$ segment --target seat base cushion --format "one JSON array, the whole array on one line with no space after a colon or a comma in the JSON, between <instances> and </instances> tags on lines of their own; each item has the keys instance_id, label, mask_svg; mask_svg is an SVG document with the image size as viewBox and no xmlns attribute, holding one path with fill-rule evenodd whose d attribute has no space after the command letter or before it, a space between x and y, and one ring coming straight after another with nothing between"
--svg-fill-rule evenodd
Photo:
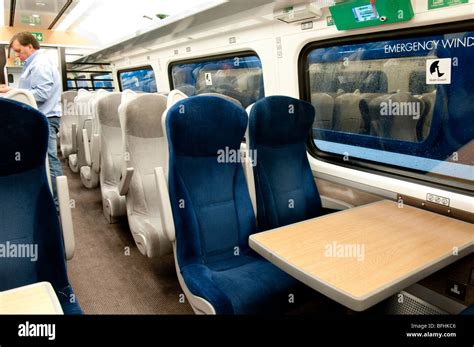
<instances>
[{"instance_id":1,"label":"seat base cushion","mask_svg":"<svg viewBox=\"0 0 474 347\"><path fill-rule=\"evenodd\" d=\"M131 232L139 251L144 255L150 257L154 257L161 256L172 253L172 246L163 231L159 217L142 215L136 214L132 212L128 212L127 215Z\"/></svg>"},{"instance_id":2,"label":"seat base cushion","mask_svg":"<svg viewBox=\"0 0 474 347\"><path fill-rule=\"evenodd\" d=\"M79 171L78 163L77 158L77 154L71 154L68 159L69 159L69 166L71 170L75 173L78 173Z\"/></svg>"},{"instance_id":3,"label":"seat base cushion","mask_svg":"<svg viewBox=\"0 0 474 347\"><path fill-rule=\"evenodd\" d=\"M91 189L96 188L99 184L99 175L88 166L82 166L80 170L81 180L82 184L87 188Z\"/></svg>"},{"instance_id":4,"label":"seat base cushion","mask_svg":"<svg viewBox=\"0 0 474 347\"><path fill-rule=\"evenodd\" d=\"M294 296L295 302L299 298L298 294L304 286L272 264L255 254L237 256L225 262L219 261L219 269L212 264L190 264L181 269L183 277L189 289L194 295L204 298L212 304L217 314L230 314L283 313L289 306L290 295ZM222 263L227 263L230 267L222 268Z\"/></svg>"}]
</instances>

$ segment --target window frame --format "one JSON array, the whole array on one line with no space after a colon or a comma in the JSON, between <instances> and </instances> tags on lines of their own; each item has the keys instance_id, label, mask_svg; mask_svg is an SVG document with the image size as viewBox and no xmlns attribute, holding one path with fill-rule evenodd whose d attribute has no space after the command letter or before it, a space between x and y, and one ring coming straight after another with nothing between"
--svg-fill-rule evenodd
<instances>
[{"instance_id":1,"label":"window frame","mask_svg":"<svg viewBox=\"0 0 474 347\"><path fill-rule=\"evenodd\" d=\"M108 72L106 73L94 73L90 74L92 85L93 90L103 89L104 90L109 90L114 89L113 82L113 77L112 73ZM111 82L112 86L110 87L97 87L95 86L95 82ZM109 79L99 79L101 78L96 79L96 77L103 76L108 76L106 75L110 75L111 78Z\"/></svg>"},{"instance_id":2,"label":"window frame","mask_svg":"<svg viewBox=\"0 0 474 347\"><path fill-rule=\"evenodd\" d=\"M148 65L138 66L139 67L128 68L117 70L117 79L120 93L121 92L123 92L122 82L120 76L121 73L131 72L141 70L152 70L155 76L155 83L156 81L156 74L153 68L149 63ZM158 93L158 89L157 87L157 91Z\"/></svg>"},{"instance_id":3,"label":"window frame","mask_svg":"<svg viewBox=\"0 0 474 347\"><path fill-rule=\"evenodd\" d=\"M206 61L219 60L238 57L243 57L256 56L259 60L262 67L262 77L263 75L263 65L262 60L256 52L252 50L247 50L243 51L239 51L228 53L219 54L194 58L179 60L174 60L169 62L168 67L168 78L170 90L176 89L173 82L172 69L175 65L186 64L194 64ZM265 88L265 85L262 86Z\"/></svg>"},{"instance_id":4,"label":"window frame","mask_svg":"<svg viewBox=\"0 0 474 347\"><path fill-rule=\"evenodd\" d=\"M306 69L310 52L316 49L327 48L344 45L355 44L362 44L377 41L416 38L422 36L429 36L440 35L459 32L474 32L474 20L463 21L432 25L413 28L407 28L359 35L355 34L353 35L310 42L301 49L298 59L298 82L300 99L311 102L311 95L309 69ZM474 191L474 182L472 182L454 177L449 177L436 174L426 174L414 169L400 167L358 158L351 158L350 163L341 155L321 151L316 147L311 129L307 139L307 150L310 155L315 158L322 161L357 170L381 175L393 178L402 179L419 184L421 180L424 185L447 190L457 193L471 195Z\"/></svg>"}]
</instances>

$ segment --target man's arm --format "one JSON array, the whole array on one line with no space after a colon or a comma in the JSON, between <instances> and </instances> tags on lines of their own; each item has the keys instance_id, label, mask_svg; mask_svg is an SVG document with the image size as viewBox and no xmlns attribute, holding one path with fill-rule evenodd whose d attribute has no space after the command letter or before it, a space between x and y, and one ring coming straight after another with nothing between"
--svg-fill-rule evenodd
<instances>
[{"instance_id":1,"label":"man's arm","mask_svg":"<svg viewBox=\"0 0 474 347\"><path fill-rule=\"evenodd\" d=\"M34 97L37 102L44 102L49 99L53 91L54 83L51 71L47 68L41 67L35 67L31 74L31 86L30 90Z\"/></svg>"},{"instance_id":2,"label":"man's arm","mask_svg":"<svg viewBox=\"0 0 474 347\"><path fill-rule=\"evenodd\" d=\"M0 87L0 93L6 93L12 89L8 86L4 84L1 84Z\"/></svg>"}]
</instances>

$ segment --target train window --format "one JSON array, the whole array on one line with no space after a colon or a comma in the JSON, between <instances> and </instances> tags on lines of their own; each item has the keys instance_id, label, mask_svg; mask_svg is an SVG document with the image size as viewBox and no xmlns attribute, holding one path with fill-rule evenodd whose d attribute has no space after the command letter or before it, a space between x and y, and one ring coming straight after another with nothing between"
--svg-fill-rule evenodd
<instances>
[{"instance_id":1,"label":"train window","mask_svg":"<svg viewBox=\"0 0 474 347\"><path fill-rule=\"evenodd\" d=\"M146 66L132 69L118 71L118 76L120 92L127 89L140 92L154 93L157 92L157 87L154 72L151 66Z\"/></svg>"},{"instance_id":2,"label":"train window","mask_svg":"<svg viewBox=\"0 0 474 347\"><path fill-rule=\"evenodd\" d=\"M417 95L421 95L427 93L429 93L435 91L435 85L431 84L426 84L426 72L424 71L414 71L410 73L409 82L409 90L412 94Z\"/></svg>"},{"instance_id":3,"label":"train window","mask_svg":"<svg viewBox=\"0 0 474 347\"><path fill-rule=\"evenodd\" d=\"M93 83L94 90L97 89L109 89L113 88L113 86L112 82L113 82L111 74L107 73L108 74L91 74L91 78Z\"/></svg>"},{"instance_id":4,"label":"train window","mask_svg":"<svg viewBox=\"0 0 474 347\"><path fill-rule=\"evenodd\" d=\"M190 96L199 94L212 92L227 95L236 99L241 102L242 106L246 107L264 96L264 91L262 67L259 57L253 53L239 53L241 54L207 58L197 60L171 63L170 68L170 84L173 89L178 89Z\"/></svg>"},{"instance_id":5,"label":"train window","mask_svg":"<svg viewBox=\"0 0 474 347\"><path fill-rule=\"evenodd\" d=\"M474 123L472 119L474 108L474 31L415 37L412 33L402 39L384 40L368 42L363 38L358 41L340 40L341 44L336 46L318 43L308 45L302 52L300 58L300 73L302 77L302 97L315 105L316 115L313 127L314 154L336 159L355 159L357 163L383 169L395 168L398 173L417 172L430 180L435 176L437 182L463 188L472 189L474 181Z\"/></svg>"}]
</instances>

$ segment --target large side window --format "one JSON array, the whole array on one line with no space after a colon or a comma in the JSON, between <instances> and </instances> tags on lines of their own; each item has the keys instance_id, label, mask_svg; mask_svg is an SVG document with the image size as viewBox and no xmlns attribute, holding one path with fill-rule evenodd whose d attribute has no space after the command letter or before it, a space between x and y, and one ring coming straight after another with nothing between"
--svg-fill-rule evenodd
<instances>
[{"instance_id":1,"label":"large side window","mask_svg":"<svg viewBox=\"0 0 474 347\"><path fill-rule=\"evenodd\" d=\"M118 71L119 86L121 91L129 89L134 91L141 92L154 93L158 91L157 89L155 75L153 70L151 66L145 66L141 67L127 70L122 70Z\"/></svg>"},{"instance_id":2,"label":"large side window","mask_svg":"<svg viewBox=\"0 0 474 347\"><path fill-rule=\"evenodd\" d=\"M241 54L229 56L212 58L212 57L197 60L181 62L175 62L170 65L170 80L171 88L180 90L189 96L207 93L220 93L234 98L241 102L242 106L246 107L264 96L264 90L262 70L262 66L259 58L254 54Z\"/></svg>"},{"instance_id":3,"label":"large side window","mask_svg":"<svg viewBox=\"0 0 474 347\"><path fill-rule=\"evenodd\" d=\"M313 137L316 153L329 158L357 159L359 163L375 162L382 169L392 167L424 174L427 178L436 176L438 181L471 190L474 182L474 64L474 31L415 37L411 34L408 38L395 39L355 43L344 43L332 46L315 43L306 47L300 58L300 74L304 77L302 96L314 105L316 113L313 129Z\"/></svg>"}]
</instances>

